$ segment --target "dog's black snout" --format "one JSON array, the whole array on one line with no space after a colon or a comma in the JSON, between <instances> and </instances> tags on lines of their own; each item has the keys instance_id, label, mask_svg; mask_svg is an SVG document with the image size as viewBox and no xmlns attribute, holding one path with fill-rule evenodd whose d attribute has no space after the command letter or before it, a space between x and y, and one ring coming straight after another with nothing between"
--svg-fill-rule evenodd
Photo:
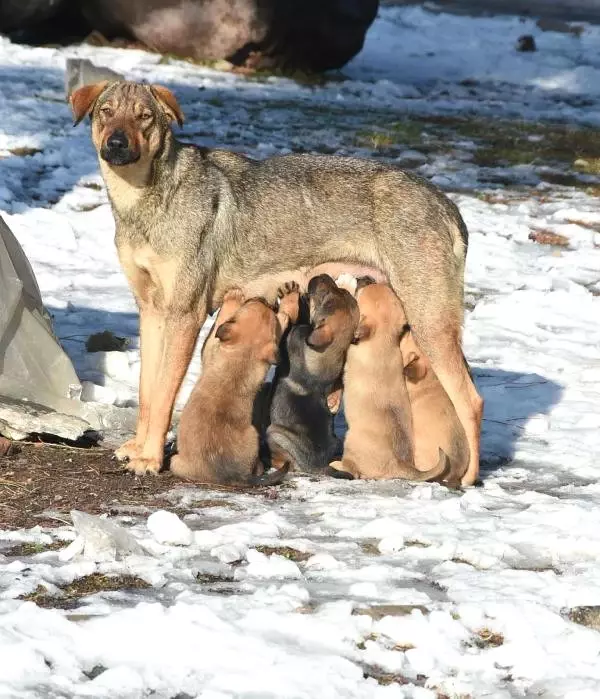
<instances>
[{"instance_id":1,"label":"dog's black snout","mask_svg":"<svg viewBox=\"0 0 600 699\"><path fill-rule=\"evenodd\" d=\"M123 130L115 130L108 138L106 142L106 146L113 151L126 151L129 147L129 142L127 136Z\"/></svg>"}]
</instances>

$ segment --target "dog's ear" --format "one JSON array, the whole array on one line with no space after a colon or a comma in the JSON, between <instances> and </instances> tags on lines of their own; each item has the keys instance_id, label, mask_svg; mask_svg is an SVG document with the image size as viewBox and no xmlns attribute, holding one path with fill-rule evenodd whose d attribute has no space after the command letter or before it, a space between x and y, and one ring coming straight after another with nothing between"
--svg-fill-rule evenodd
<instances>
[{"instance_id":1,"label":"dog's ear","mask_svg":"<svg viewBox=\"0 0 600 699\"><path fill-rule=\"evenodd\" d=\"M91 112L98 98L105 89L109 85L109 81L104 81L93 84L85 85L72 93L69 98L70 105L74 116L74 126L78 125L85 116Z\"/></svg>"},{"instance_id":2,"label":"dog's ear","mask_svg":"<svg viewBox=\"0 0 600 699\"><path fill-rule=\"evenodd\" d=\"M360 342L369 338L371 334L371 327L367 323L363 315L361 317L355 332L352 343L357 344Z\"/></svg>"},{"instance_id":3,"label":"dog's ear","mask_svg":"<svg viewBox=\"0 0 600 699\"><path fill-rule=\"evenodd\" d=\"M425 364L415 352L410 352L406 358L407 362L403 372L405 377L411 382L415 383L425 378L427 372L427 368Z\"/></svg>"},{"instance_id":4,"label":"dog's ear","mask_svg":"<svg viewBox=\"0 0 600 699\"><path fill-rule=\"evenodd\" d=\"M158 85L151 85L150 89L156 100L160 103L168 117L173 121L177 121L179 126L183 126L184 120L184 116L175 96L173 94L168 88Z\"/></svg>"},{"instance_id":5,"label":"dog's ear","mask_svg":"<svg viewBox=\"0 0 600 699\"><path fill-rule=\"evenodd\" d=\"M218 328L215 333L215 337L220 340L221 344L230 344L235 342L237 338L238 334L236 327L236 323L230 320L223 323Z\"/></svg>"},{"instance_id":6,"label":"dog's ear","mask_svg":"<svg viewBox=\"0 0 600 699\"><path fill-rule=\"evenodd\" d=\"M306 340L306 344L313 349L322 350L329 346L333 341L333 333L329 323L322 323L314 328Z\"/></svg>"}]
</instances>

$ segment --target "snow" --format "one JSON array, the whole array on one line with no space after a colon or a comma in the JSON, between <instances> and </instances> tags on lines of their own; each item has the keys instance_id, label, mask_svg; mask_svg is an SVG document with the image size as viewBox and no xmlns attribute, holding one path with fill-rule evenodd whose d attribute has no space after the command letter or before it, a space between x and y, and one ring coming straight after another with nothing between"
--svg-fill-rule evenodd
<instances>
[{"instance_id":1,"label":"snow","mask_svg":"<svg viewBox=\"0 0 600 699\"><path fill-rule=\"evenodd\" d=\"M208 491L214 507L201 506L208 492L182 486L169 495L173 511L98 520L75 512L72 525L0 533L0 696L12 699L47 697L269 698L528 697L583 699L600 696L600 633L569 621L565 611L575 606L600 604L600 488L598 478L600 371L600 210L594 190L549 183L547 162L493 168L476 164L477 143L464 134L430 150L402 140L388 157L438 182L457 203L471 231L466 276L465 350L486 403L483 431L483 487L457 493L433 484L346 482L295 478L267 495ZM0 209L30 258L57 331L84 382L84 399L135 406L139 365L136 309L112 245L113 223L86 125L73 130L63 92L64 58L83 55L133 78L166 84L175 90L188 120L181 136L203 145L221 145L260 157L300 149L386 158L362 134L388 123L452 115L598 126L600 122L600 27L584 26L581 35L540 30L532 19L463 17L406 7L382 9L360 55L343 70L346 79L305 86L280 78L249 79L142 52L90 47L25 48L0 39ZM52 591L90 573L138 576L151 587L91 594L75 610L45 609L17 598L43 586ZM84 343L89 334L107 329L132 340L127 352L86 355ZM62 540L65 548L16 558L7 554L18 542L45 544ZM557 249L528 240L532 229L567 235L570 246ZM539 51L519 54L513 47L520 34L534 34ZM178 403L182 405L200 369L196 356ZM579 184L599 185L598 176L580 175ZM388 672L402 682L377 683Z\"/></svg>"}]
</instances>

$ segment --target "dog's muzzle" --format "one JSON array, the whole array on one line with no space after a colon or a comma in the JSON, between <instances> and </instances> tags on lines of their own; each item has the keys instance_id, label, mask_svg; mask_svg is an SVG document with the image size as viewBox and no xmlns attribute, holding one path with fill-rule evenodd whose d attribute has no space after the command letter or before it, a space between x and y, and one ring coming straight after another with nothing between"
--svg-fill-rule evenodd
<instances>
[{"instance_id":1,"label":"dog's muzzle","mask_svg":"<svg viewBox=\"0 0 600 699\"><path fill-rule=\"evenodd\" d=\"M125 165L133 163L139 159L140 155L138 150L131 147L126 133L122 130L115 130L106 140L101 149L101 157L107 162L113 165Z\"/></svg>"}]
</instances>

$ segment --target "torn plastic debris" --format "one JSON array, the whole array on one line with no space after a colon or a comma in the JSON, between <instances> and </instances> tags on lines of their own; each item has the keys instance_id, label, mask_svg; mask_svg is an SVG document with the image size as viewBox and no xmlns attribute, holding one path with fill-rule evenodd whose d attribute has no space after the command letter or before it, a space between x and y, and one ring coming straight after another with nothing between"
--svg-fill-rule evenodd
<instances>
[{"instance_id":1,"label":"torn plastic debris","mask_svg":"<svg viewBox=\"0 0 600 699\"><path fill-rule=\"evenodd\" d=\"M49 318L43 306L39 289L31 267L20 245L10 229L0 216L0 434L12 439L22 439L32 433L46 433L75 440L87 431L100 429L101 425L95 409L80 402L81 385L70 360L53 334Z\"/></svg>"},{"instance_id":2,"label":"torn plastic debris","mask_svg":"<svg viewBox=\"0 0 600 699\"><path fill-rule=\"evenodd\" d=\"M72 510L71 515L75 529L78 535L70 545L59 553L60 561L68 561L80 554L96 562L104 562L118 560L131 555L145 556L150 555L146 548L130 533L121 526L102 517L85 513L77 510Z\"/></svg>"}]
</instances>

